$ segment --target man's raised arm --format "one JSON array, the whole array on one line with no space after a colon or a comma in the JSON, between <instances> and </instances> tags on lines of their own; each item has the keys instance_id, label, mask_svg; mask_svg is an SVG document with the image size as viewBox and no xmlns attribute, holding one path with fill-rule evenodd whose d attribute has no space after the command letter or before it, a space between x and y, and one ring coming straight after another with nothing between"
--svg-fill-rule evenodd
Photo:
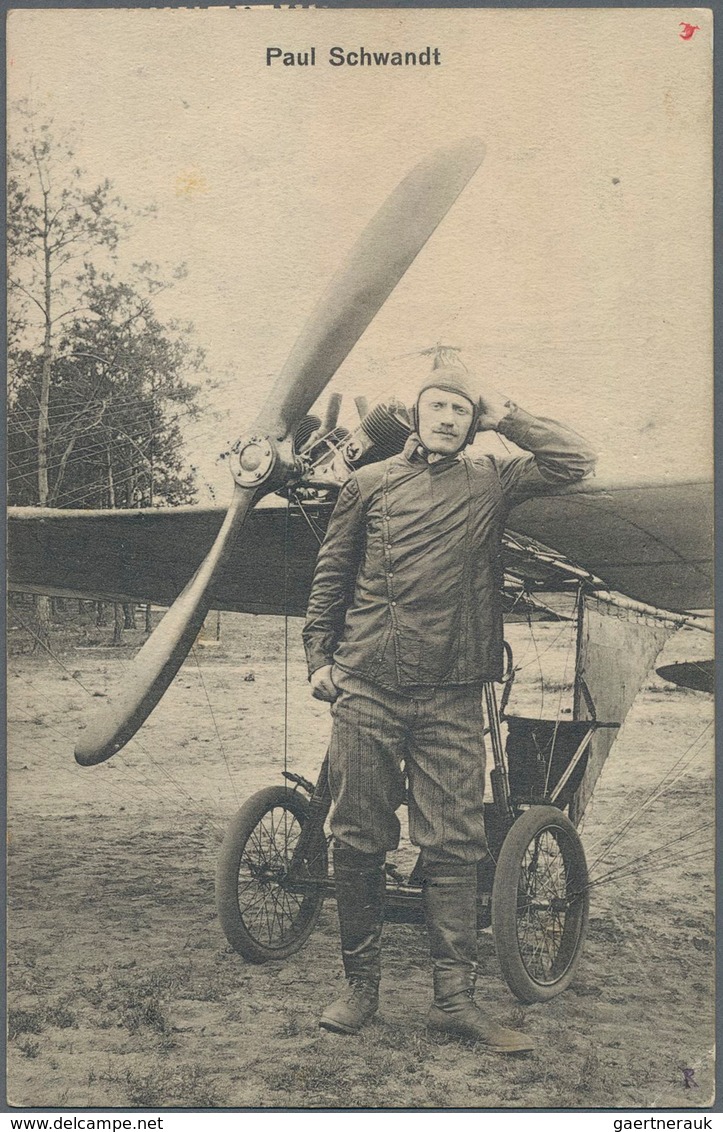
<instances>
[{"instance_id":1,"label":"man's raised arm","mask_svg":"<svg viewBox=\"0 0 723 1132\"><path fill-rule=\"evenodd\" d=\"M579 481L592 472L596 462L596 454L585 440L570 428L553 420L535 416L525 411L496 391L484 389L480 398L481 410L479 420L479 429L493 429L527 451L525 455L496 460L503 490L512 507L532 495L548 493L552 487Z\"/></svg>"}]
</instances>

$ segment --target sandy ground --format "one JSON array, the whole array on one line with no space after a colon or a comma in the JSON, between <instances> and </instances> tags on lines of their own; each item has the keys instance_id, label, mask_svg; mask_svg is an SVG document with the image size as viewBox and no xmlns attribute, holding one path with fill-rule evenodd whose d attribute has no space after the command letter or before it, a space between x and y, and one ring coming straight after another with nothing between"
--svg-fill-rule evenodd
<instances>
[{"instance_id":1,"label":"sandy ground","mask_svg":"<svg viewBox=\"0 0 723 1132\"><path fill-rule=\"evenodd\" d=\"M713 1100L713 829L697 831L714 816L711 698L649 678L614 749L584 821L583 840L591 864L618 832L621 840L592 873L600 878L615 865L644 857L647 869L593 888L589 935L573 987L550 1003L523 1008L503 983L489 930L480 934L480 1002L500 1019L535 1034L539 1052L506 1059L453 1041L429 1040L423 1023L431 986L424 930L407 924L387 925L382 1007L376 1021L355 1039L319 1032L317 1018L340 978L335 907L330 899L306 947L286 961L251 966L230 948L222 935L214 907L214 868L225 825L237 806L256 790L282 781L283 763L313 779L323 756L329 724L328 709L308 696L297 622L289 622L288 707L284 712L284 625L278 620L224 615L221 644L196 650L138 740L104 766L81 770L72 759L74 735L85 711L119 677L132 649L67 648L57 663L37 654L12 656L9 665L9 1100L15 1106L260 1107L613 1107L632 1108L704 1106ZM570 634L555 624L538 624L534 633L551 681L564 665ZM660 662L706 656L712 643L703 633L682 629L667 645ZM516 694L539 707L540 679L536 660L523 666ZM694 1070L693 1088L686 1088L684 1068ZM623 828L646 798L647 807ZM668 788L654 792L666 773Z\"/></svg>"}]
</instances>

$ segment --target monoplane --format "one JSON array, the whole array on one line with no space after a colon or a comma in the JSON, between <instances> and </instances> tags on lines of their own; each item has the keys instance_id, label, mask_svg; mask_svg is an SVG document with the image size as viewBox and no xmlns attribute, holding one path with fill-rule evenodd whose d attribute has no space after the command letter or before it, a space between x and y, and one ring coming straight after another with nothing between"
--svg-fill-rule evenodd
<instances>
[{"instance_id":1,"label":"monoplane","mask_svg":"<svg viewBox=\"0 0 723 1132\"><path fill-rule=\"evenodd\" d=\"M234 491L228 509L201 506L105 511L17 508L9 512L9 583L13 590L123 602L143 601L171 607L124 674L115 694L99 706L81 733L74 757L85 767L107 760L127 743L154 709L185 659L210 609L293 616L305 611L318 546L341 485L357 467L400 451L411 428L406 407L393 398L370 409L358 398L359 422L352 430L339 427L339 395L333 395L321 417L311 414L330 380L483 161L484 145L468 139L421 162L406 176L365 228L311 315L257 417L229 449ZM674 628L688 623L711 628L699 611L712 607L712 484L702 480L608 482L596 478L531 499L513 511L504 543L506 607L511 617L523 610L544 616L549 591L572 595L578 627L572 720L514 722L504 711L515 662L511 658L500 710L493 687L484 691L495 766L487 822L498 868L479 881L481 918L499 906L498 950L508 955L507 980L520 997L545 998L565 987L574 973L587 919L587 872L575 830L616 734L664 640ZM329 797L323 769L316 785L289 773L290 783L252 799L232 825L219 868L219 908L228 939L252 960L288 954L305 940L330 889L323 825ZM712 663L692 659L663 674L683 686L712 690ZM421 880L413 873L390 881L400 912L414 904ZM501 723L509 728L507 752L502 746Z\"/></svg>"}]
</instances>

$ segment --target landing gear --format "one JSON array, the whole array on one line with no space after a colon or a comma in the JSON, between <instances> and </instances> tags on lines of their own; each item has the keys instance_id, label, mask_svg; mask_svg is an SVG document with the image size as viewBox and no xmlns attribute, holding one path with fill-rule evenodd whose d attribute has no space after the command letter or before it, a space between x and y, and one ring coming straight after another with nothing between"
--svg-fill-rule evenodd
<instances>
[{"instance_id":1,"label":"landing gear","mask_svg":"<svg viewBox=\"0 0 723 1132\"><path fill-rule=\"evenodd\" d=\"M233 947L248 960L259 963L288 957L303 945L317 922L325 895L322 883L328 872L327 842L320 828L311 838L301 861L293 861L294 853L309 815L309 803L301 794L284 786L267 788L253 795L235 815L225 836L217 868L216 893L218 912L225 935Z\"/></svg>"},{"instance_id":2,"label":"landing gear","mask_svg":"<svg viewBox=\"0 0 723 1132\"><path fill-rule=\"evenodd\" d=\"M515 821L502 846L496 866L492 899L492 925L497 954L505 979L513 993L523 1002L547 1001L565 990L572 980L580 958L588 921L589 907L588 873L583 849L578 833L570 820L556 806L544 805L531 807Z\"/></svg>"}]
</instances>

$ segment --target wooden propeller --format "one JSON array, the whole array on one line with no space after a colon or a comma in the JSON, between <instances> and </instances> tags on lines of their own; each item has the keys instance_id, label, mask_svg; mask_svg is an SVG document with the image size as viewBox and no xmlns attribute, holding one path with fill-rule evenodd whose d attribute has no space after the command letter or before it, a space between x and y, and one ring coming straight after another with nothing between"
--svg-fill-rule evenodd
<instances>
[{"instance_id":1,"label":"wooden propeller","mask_svg":"<svg viewBox=\"0 0 723 1132\"><path fill-rule=\"evenodd\" d=\"M484 145L477 139L468 139L452 148L438 151L419 164L398 185L366 227L309 318L252 428L234 445L234 491L227 515L208 555L135 658L111 699L102 705L89 720L74 753L80 765L93 765L111 757L131 739L162 697L188 653L213 601L213 583L225 567L247 515L257 499L290 481L295 476L292 446L294 431L479 166L484 155Z\"/></svg>"}]
</instances>

